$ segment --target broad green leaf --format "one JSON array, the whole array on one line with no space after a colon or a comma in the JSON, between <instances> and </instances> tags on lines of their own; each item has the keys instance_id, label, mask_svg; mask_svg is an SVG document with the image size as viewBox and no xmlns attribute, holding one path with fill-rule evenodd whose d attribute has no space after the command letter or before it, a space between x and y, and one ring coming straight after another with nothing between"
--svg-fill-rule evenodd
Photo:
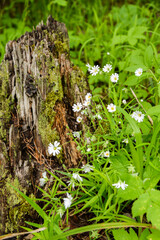
<instances>
[{"instance_id":1,"label":"broad green leaf","mask_svg":"<svg viewBox=\"0 0 160 240\"><path fill-rule=\"evenodd\" d=\"M147 237L148 240L159 240L160 238L160 231L155 229L151 229L152 232L153 233L148 236ZM140 238L140 240L141 240L141 239Z\"/></svg>"},{"instance_id":2,"label":"broad green leaf","mask_svg":"<svg viewBox=\"0 0 160 240\"><path fill-rule=\"evenodd\" d=\"M133 218L134 217L140 216L146 213L147 212L147 208L150 201L150 198L149 193L145 193L141 195L140 196L133 204L132 209Z\"/></svg>"},{"instance_id":3,"label":"broad green leaf","mask_svg":"<svg viewBox=\"0 0 160 240\"><path fill-rule=\"evenodd\" d=\"M160 206L152 202L149 206L147 210L147 217L148 221L151 221L152 225L158 229L159 231L160 229Z\"/></svg>"},{"instance_id":4,"label":"broad green leaf","mask_svg":"<svg viewBox=\"0 0 160 240\"><path fill-rule=\"evenodd\" d=\"M151 108L147 110L147 114L150 115L154 115L158 116L160 113L160 105L156 105L158 106L151 107Z\"/></svg>"},{"instance_id":5,"label":"broad green leaf","mask_svg":"<svg viewBox=\"0 0 160 240\"><path fill-rule=\"evenodd\" d=\"M93 95L97 94L102 93L102 88L98 87L99 88L95 88L92 92Z\"/></svg>"},{"instance_id":6,"label":"broad green leaf","mask_svg":"<svg viewBox=\"0 0 160 240\"><path fill-rule=\"evenodd\" d=\"M151 46L148 46L145 51L144 55L144 59L145 65L149 67L149 69L152 65L153 59L153 50Z\"/></svg>"},{"instance_id":7,"label":"broad green leaf","mask_svg":"<svg viewBox=\"0 0 160 240\"><path fill-rule=\"evenodd\" d=\"M139 80L139 78L138 78L134 75L130 76L128 78L124 83L124 85L133 86L138 84Z\"/></svg>"},{"instance_id":8,"label":"broad green leaf","mask_svg":"<svg viewBox=\"0 0 160 240\"><path fill-rule=\"evenodd\" d=\"M129 229L130 235L131 240L138 240L138 237L134 230L131 228Z\"/></svg>"},{"instance_id":9,"label":"broad green leaf","mask_svg":"<svg viewBox=\"0 0 160 240\"><path fill-rule=\"evenodd\" d=\"M127 185L129 186L124 189L126 190L118 189L117 197L119 197L124 200L126 201L127 200L133 200L140 197L141 194L143 194L143 188L142 190L143 185L142 180L141 181L140 177L129 175L131 174L125 174L127 175L123 175L123 179L121 179L123 182L125 178L125 184L129 184Z\"/></svg>"},{"instance_id":10,"label":"broad green leaf","mask_svg":"<svg viewBox=\"0 0 160 240\"><path fill-rule=\"evenodd\" d=\"M150 234L150 231L148 229L144 229L140 236L139 240L146 240L148 235Z\"/></svg>"},{"instance_id":11,"label":"broad green leaf","mask_svg":"<svg viewBox=\"0 0 160 240\"><path fill-rule=\"evenodd\" d=\"M152 201L160 206L160 191L155 189L152 189L150 193L150 198L151 196Z\"/></svg>"},{"instance_id":12,"label":"broad green leaf","mask_svg":"<svg viewBox=\"0 0 160 240\"><path fill-rule=\"evenodd\" d=\"M122 44L127 41L127 36L125 35L116 35L118 36L114 36L112 40L112 45L121 44Z\"/></svg>"},{"instance_id":13,"label":"broad green leaf","mask_svg":"<svg viewBox=\"0 0 160 240\"><path fill-rule=\"evenodd\" d=\"M112 232L115 240L127 240L125 239L130 240L131 240L131 239L128 232L126 230L122 229L116 229L118 230L113 230Z\"/></svg>"}]
</instances>

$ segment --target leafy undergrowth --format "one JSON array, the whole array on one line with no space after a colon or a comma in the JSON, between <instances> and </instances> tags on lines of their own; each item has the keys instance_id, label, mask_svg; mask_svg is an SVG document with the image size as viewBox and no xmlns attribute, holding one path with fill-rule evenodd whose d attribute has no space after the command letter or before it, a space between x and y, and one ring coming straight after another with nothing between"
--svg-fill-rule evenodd
<instances>
[{"instance_id":1,"label":"leafy undergrowth","mask_svg":"<svg viewBox=\"0 0 160 240\"><path fill-rule=\"evenodd\" d=\"M67 239L68 235L72 239L87 239L144 240L148 239L153 240L160 239L160 193L159 189L160 173L160 84L159 23L157 19L159 12L159 7L154 1L147 4L127 4L120 6L114 6L110 9L103 1L93 1L91 8L89 1L75 1L70 7L71 1L60 0L46 3L47 9L46 14L55 10L53 6L57 6L57 20L65 22L69 30L71 53L72 61L83 69L87 73L90 91L82 102L73 104L73 112L77 112L77 122L81 127L82 123L86 131L73 132L71 133L79 151L81 152L82 158L78 168L68 169L63 166L64 171L56 170L54 174L46 169L40 181L41 188L39 188L44 198L40 199L44 204L43 209L35 202L16 189L31 205L43 219L42 224L27 222L32 228L24 228L28 231L33 231L33 227L40 230L32 233L35 239L47 240L52 239ZM48 151L53 156L58 155L62 147L59 142L49 144ZM45 184L50 181L53 188L44 189ZM58 14L63 8L64 13L63 17ZM90 125L86 125L85 119L89 119ZM79 24L75 26L75 22Z\"/></svg>"}]
</instances>

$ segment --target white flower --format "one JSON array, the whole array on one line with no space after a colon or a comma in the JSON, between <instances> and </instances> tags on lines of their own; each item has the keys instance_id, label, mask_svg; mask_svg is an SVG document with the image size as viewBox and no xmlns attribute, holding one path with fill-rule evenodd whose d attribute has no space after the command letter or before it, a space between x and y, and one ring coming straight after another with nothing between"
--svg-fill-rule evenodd
<instances>
[{"instance_id":1,"label":"white flower","mask_svg":"<svg viewBox=\"0 0 160 240\"><path fill-rule=\"evenodd\" d=\"M142 75L143 69L142 68L138 68L135 72L135 74L137 77Z\"/></svg>"},{"instance_id":2,"label":"white flower","mask_svg":"<svg viewBox=\"0 0 160 240\"><path fill-rule=\"evenodd\" d=\"M84 115L88 115L88 109L86 108L80 112L82 113L80 114Z\"/></svg>"},{"instance_id":3,"label":"white flower","mask_svg":"<svg viewBox=\"0 0 160 240\"><path fill-rule=\"evenodd\" d=\"M92 75L93 76L97 75L99 71L99 66L97 65L98 66L94 66L89 70Z\"/></svg>"},{"instance_id":4,"label":"white flower","mask_svg":"<svg viewBox=\"0 0 160 240\"><path fill-rule=\"evenodd\" d=\"M87 107L88 106L90 105L91 101L90 100L86 100L83 105Z\"/></svg>"},{"instance_id":5,"label":"white flower","mask_svg":"<svg viewBox=\"0 0 160 240\"><path fill-rule=\"evenodd\" d=\"M128 102L124 99L123 98L122 102L124 105Z\"/></svg>"},{"instance_id":6,"label":"white flower","mask_svg":"<svg viewBox=\"0 0 160 240\"><path fill-rule=\"evenodd\" d=\"M141 113L143 112L138 111L136 111L132 113L131 117L133 118L140 123L141 122L143 122L144 118L145 115Z\"/></svg>"},{"instance_id":7,"label":"white flower","mask_svg":"<svg viewBox=\"0 0 160 240\"><path fill-rule=\"evenodd\" d=\"M126 94L128 91L128 89L127 88L123 88L122 91L124 91Z\"/></svg>"},{"instance_id":8,"label":"white flower","mask_svg":"<svg viewBox=\"0 0 160 240\"><path fill-rule=\"evenodd\" d=\"M112 103L107 106L108 112L115 112L116 110L116 106Z\"/></svg>"},{"instance_id":9,"label":"white flower","mask_svg":"<svg viewBox=\"0 0 160 240\"><path fill-rule=\"evenodd\" d=\"M124 139L123 141L122 139L122 142L128 144L129 140L128 142L128 139Z\"/></svg>"},{"instance_id":10,"label":"white flower","mask_svg":"<svg viewBox=\"0 0 160 240\"><path fill-rule=\"evenodd\" d=\"M91 93L87 93L85 97L86 101L89 100L91 100L92 96L92 94Z\"/></svg>"},{"instance_id":11,"label":"white flower","mask_svg":"<svg viewBox=\"0 0 160 240\"><path fill-rule=\"evenodd\" d=\"M108 53L107 51L107 55L110 55L109 51Z\"/></svg>"},{"instance_id":12,"label":"white flower","mask_svg":"<svg viewBox=\"0 0 160 240\"><path fill-rule=\"evenodd\" d=\"M84 181L83 180L78 173L73 173L73 177L74 179L79 181L80 182Z\"/></svg>"},{"instance_id":13,"label":"white flower","mask_svg":"<svg viewBox=\"0 0 160 240\"><path fill-rule=\"evenodd\" d=\"M65 211L61 208L60 207L57 211L57 213L60 215L61 219Z\"/></svg>"},{"instance_id":14,"label":"white flower","mask_svg":"<svg viewBox=\"0 0 160 240\"><path fill-rule=\"evenodd\" d=\"M67 198L63 198L64 202L65 209L69 208L71 206L73 198L72 197L68 192L67 194Z\"/></svg>"},{"instance_id":15,"label":"white flower","mask_svg":"<svg viewBox=\"0 0 160 240\"><path fill-rule=\"evenodd\" d=\"M121 186L122 190L125 190L126 187L128 187L128 184L125 184L125 180L124 182L121 182Z\"/></svg>"},{"instance_id":16,"label":"white flower","mask_svg":"<svg viewBox=\"0 0 160 240\"><path fill-rule=\"evenodd\" d=\"M114 186L116 187L114 188L120 188L121 186L121 184L119 180L117 183L111 185Z\"/></svg>"},{"instance_id":17,"label":"white flower","mask_svg":"<svg viewBox=\"0 0 160 240\"><path fill-rule=\"evenodd\" d=\"M91 148L87 148L87 152L90 152L91 150Z\"/></svg>"},{"instance_id":18,"label":"white flower","mask_svg":"<svg viewBox=\"0 0 160 240\"><path fill-rule=\"evenodd\" d=\"M72 136L79 138L80 138L80 132L76 131L78 132L75 131L71 133L74 135Z\"/></svg>"},{"instance_id":19,"label":"white flower","mask_svg":"<svg viewBox=\"0 0 160 240\"><path fill-rule=\"evenodd\" d=\"M102 116L101 118L100 114L96 114L95 117L96 117L100 120L102 120Z\"/></svg>"},{"instance_id":20,"label":"white flower","mask_svg":"<svg viewBox=\"0 0 160 240\"><path fill-rule=\"evenodd\" d=\"M85 173L92 171L93 171L93 166L92 166L88 164L87 164L85 165L84 165L81 167Z\"/></svg>"},{"instance_id":21,"label":"white flower","mask_svg":"<svg viewBox=\"0 0 160 240\"><path fill-rule=\"evenodd\" d=\"M135 167L131 164L126 168L128 168L128 172L133 174L135 171Z\"/></svg>"},{"instance_id":22,"label":"white flower","mask_svg":"<svg viewBox=\"0 0 160 240\"><path fill-rule=\"evenodd\" d=\"M43 187L46 183L48 180L46 173L47 172L43 172L42 174L42 178L40 178L40 186Z\"/></svg>"},{"instance_id":23,"label":"white flower","mask_svg":"<svg viewBox=\"0 0 160 240\"><path fill-rule=\"evenodd\" d=\"M90 70L92 66L88 63L85 65L89 68L87 69Z\"/></svg>"},{"instance_id":24,"label":"white flower","mask_svg":"<svg viewBox=\"0 0 160 240\"><path fill-rule=\"evenodd\" d=\"M139 100L142 102L143 102L143 99Z\"/></svg>"},{"instance_id":25,"label":"white flower","mask_svg":"<svg viewBox=\"0 0 160 240\"><path fill-rule=\"evenodd\" d=\"M51 156L52 153L53 155L54 156L60 153L61 147L58 147L60 143L57 141L55 141L54 144L54 146L51 142L48 147L48 152Z\"/></svg>"},{"instance_id":26,"label":"white flower","mask_svg":"<svg viewBox=\"0 0 160 240\"><path fill-rule=\"evenodd\" d=\"M76 103L78 104L74 104L72 107L73 111L75 112L79 112L82 108L82 104L80 103Z\"/></svg>"},{"instance_id":27,"label":"white flower","mask_svg":"<svg viewBox=\"0 0 160 240\"><path fill-rule=\"evenodd\" d=\"M69 182L68 180L68 186L72 186L73 189L75 186L75 182L72 178Z\"/></svg>"},{"instance_id":28,"label":"white flower","mask_svg":"<svg viewBox=\"0 0 160 240\"><path fill-rule=\"evenodd\" d=\"M110 157L110 153L111 152L107 151L103 153L104 157Z\"/></svg>"},{"instance_id":29,"label":"white flower","mask_svg":"<svg viewBox=\"0 0 160 240\"><path fill-rule=\"evenodd\" d=\"M112 82L116 83L119 79L119 75L116 73L114 74L112 74L110 78L111 82Z\"/></svg>"},{"instance_id":30,"label":"white flower","mask_svg":"<svg viewBox=\"0 0 160 240\"><path fill-rule=\"evenodd\" d=\"M107 64L103 67L103 71L106 72L110 72L112 70L112 66L113 65Z\"/></svg>"},{"instance_id":31,"label":"white flower","mask_svg":"<svg viewBox=\"0 0 160 240\"><path fill-rule=\"evenodd\" d=\"M128 185L129 184L125 184L125 180L123 183L120 179L117 183L111 185L114 186L116 187L114 188L120 188L121 186L122 190L126 190L125 189Z\"/></svg>"},{"instance_id":32,"label":"white flower","mask_svg":"<svg viewBox=\"0 0 160 240\"><path fill-rule=\"evenodd\" d=\"M78 116L76 120L77 120L78 124L79 123L82 121L82 117Z\"/></svg>"}]
</instances>

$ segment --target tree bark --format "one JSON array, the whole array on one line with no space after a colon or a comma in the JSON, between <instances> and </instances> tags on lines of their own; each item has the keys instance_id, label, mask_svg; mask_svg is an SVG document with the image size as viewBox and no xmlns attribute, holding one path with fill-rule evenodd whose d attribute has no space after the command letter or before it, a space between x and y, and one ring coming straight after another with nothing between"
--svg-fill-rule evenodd
<instances>
[{"instance_id":1,"label":"tree bark","mask_svg":"<svg viewBox=\"0 0 160 240\"><path fill-rule=\"evenodd\" d=\"M0 126L0 197L0 234L19 230L17 226L21 225L27 215L32 215L30 207L17 194L8 184L9 183L17 187L25 193L29 195L33 194L36 195L36 185L39 185L39 180L46 168L52 171L56 168L62 168L62 161L67 168L78 166L81 156L76 145L71 136L71 132L79 130L84 127L76 122L77 113L73 113L72 109L72 105L77 102L81 102L87 90L87 81L82 71L70 62L69 51L69 40L67 31L65 24L57 22L50 15L45 26L42 21L31 33L27 32L16 41L10 41L6 46L6 53L3 61L0 66L0 117L1 121ZM58 157L50 156L47 151L48 144L57 140L60 141L63 151Z\"/></svg>"}]
</instances>

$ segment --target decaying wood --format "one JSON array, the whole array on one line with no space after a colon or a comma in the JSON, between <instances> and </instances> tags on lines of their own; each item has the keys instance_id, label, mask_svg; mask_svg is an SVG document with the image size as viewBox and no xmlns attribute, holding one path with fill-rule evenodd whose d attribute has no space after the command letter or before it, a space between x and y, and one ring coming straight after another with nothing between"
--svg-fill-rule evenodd
<instances>
[{"instance_id":1,"label":"decaying wood","mask_svg":"<svg viewBox=\"0 0 160 240\"><path fill-rule=\"evenodd\" d=\"M87 86L86 80L82 72L70 62L69 51L69 42L67 30L65 24L57 22L51 17L49 17L45 26L42 21L31 33L27 32L16 41L10 41L6 46L6 52L4 60L0 66L0 117L1 121L0 130L0 197L0 218L0 235L17 229L17 225L23 223L19 218L19 213L22 220L26 213L22 214L23 208L22 200L14 191L7 187L8 182L16 186L28 194L32 193L36 194L36 185L39 185L39 181L43 171L47 168L53 171L55 167L60 167L61 163L57 156L49 156L47 151L48 143L55 140L59 140L63 149L63 153L61 159L67 167L77 166L81 158L76 145L71 136L72 131L80 130L80 126L76 122L77 115L72 110L72 105L82 100L86 92ZM22 208L15 208L22 205ZM14 214L14 222L12 218Z\"/></svg>"}]
</instances>

